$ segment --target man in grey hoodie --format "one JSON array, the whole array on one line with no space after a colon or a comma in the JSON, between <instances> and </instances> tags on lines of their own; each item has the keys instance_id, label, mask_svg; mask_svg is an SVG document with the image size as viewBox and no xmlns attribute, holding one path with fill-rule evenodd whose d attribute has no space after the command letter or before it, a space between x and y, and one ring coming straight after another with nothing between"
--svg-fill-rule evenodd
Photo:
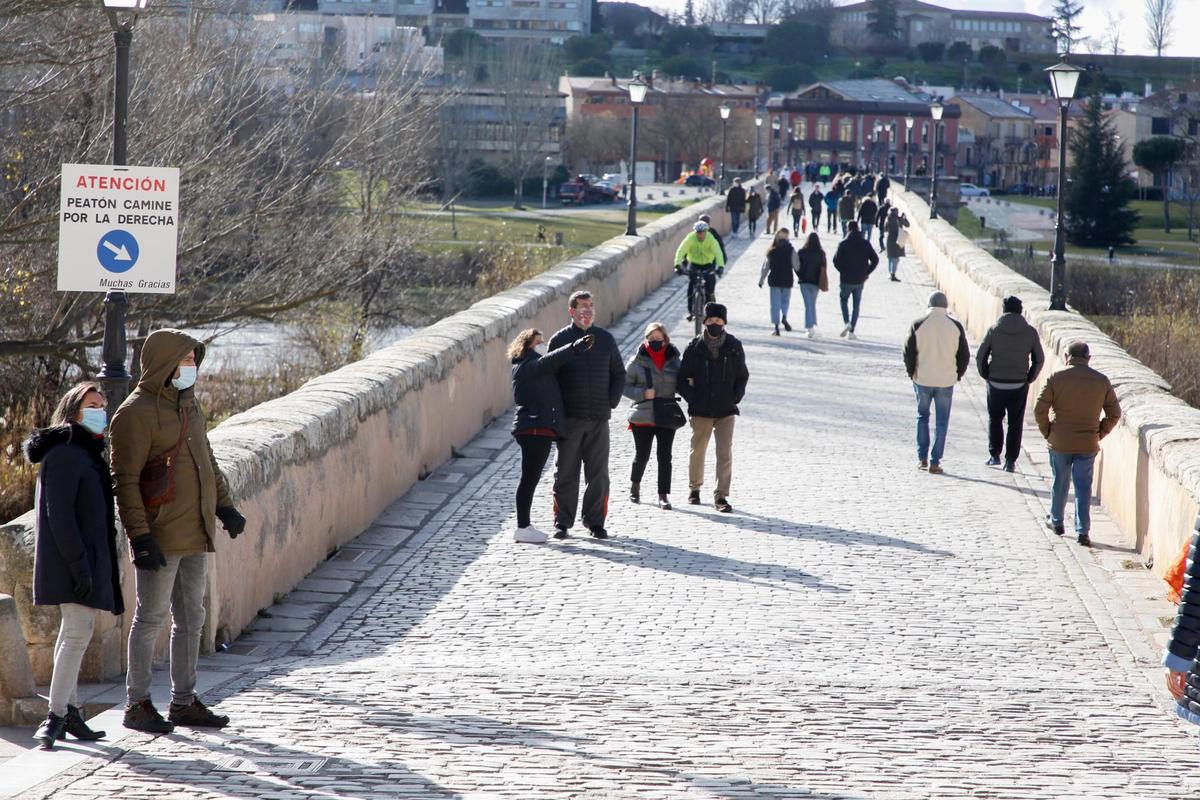
<instances>
[{"instance_id":1,"label":"man in grey hoodie","mask_svg":"<svg viewBox=\"0 0 1200 800\"><path fill-rule=\"evenodd\" d=\"M1023 422L1029 387L1044 365L1044 354L1038 332L1022 317L1022 302L1017 296L1004 298L1002 316L988 331L978 348L976 359L978 371L988 384L987 401L989 417L989 466L999 466L1002 443L1004 447L1004 471L1013 472L1021 447ZM1008 431L1005 437L1003 425L1006 414L1008 419Z\"/></svg>"}]
</instances>

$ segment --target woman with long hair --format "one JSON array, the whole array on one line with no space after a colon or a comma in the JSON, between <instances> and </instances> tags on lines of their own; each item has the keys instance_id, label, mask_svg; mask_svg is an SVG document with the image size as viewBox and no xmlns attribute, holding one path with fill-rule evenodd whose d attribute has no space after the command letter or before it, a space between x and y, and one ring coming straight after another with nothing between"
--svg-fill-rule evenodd
<instances>
[{"instance_id":1,"label":"woman with long hair","mask_svg":"<svg viewBox=\"0 0 1200 800\"><path fill-rule=\"evenodd\" d=\"M554 442L566 437L566 418L561 392L555 373L576 353L591 347L594 338L590 334L544 355L536 349L544 343L542 332L536 328L529 328L521 331L508 347L507 354L512 364L512 378L515 406L512 433L522 451L521 476L516 493L517 526L514 532L514 541L522 543L545 543L548 535L532 526L530 518L533 496Z\"/></svg>"},{"instance_id":2,"label":"woman with long hair","mask_svg":"<svg viewBox=\"0 0 1200 800\"><path fill-rule=\"evenodd\" d=\"M628 418L635 445L635 455L632 467L630 499L635 503L640 503L640 484L650 457L651 446L657 441L657 487L659 508L666 510L672 509L669 498L672 472L672 448L676 430L675 423L682 425L684 419L681 408L673 415L664 414L663 405L675 404L674 410L679 408L675 399L678 372L681 365L681 354L671 343L665 326L660 322L652 322L645 329L643 342L626 368L625 395L635 402Z\"/></svg>"},{"instance_id":3,"label":"woman with long hair","mask_svg":"<svg viewBox=\"0 0 1200 800\"><path fill-rule=\"evenodd\" d=\"M787 332L793 330L787 319L791 291L794 284L794 272L797 266L796 253L790 241L788 229L784 227L777 230L763 262L758 286L762 288L764 281L769 285L770 299L770 316L774 330L772 335L780 336L779 327L781 323Z\"/></svg>"},{"instance_id":4,"label":"woman with long hair","mask_svg":"<svg viewBox=\"0 0 1200 800\"><path fill-rule=\"evenodd\" d=\"M828 281L826 256L822 248L819 236L815 230L807 238L804 245L797 251L797 267L796 272L805 309L805 326L808 338L815 338L817 322L816 305L818 293L822 291L828 291L829 286Z\"/></svg>"},{"instance_id":5,"label":"woman with long hair","mask_svg":"<svg viewBox=\"0 0 1200 800\"><path fill-rule=\"evenodd\" d=\"M62 620L55 648L49 696L49 714L33 737L47 750L67 734L88 742L103 738L106 733L89 729L81 714L76 690L82 661L92 636L97 609L119 615L124 611L119 575L112 475L103 456L107 424L106 399L98 382L82 382L71 389L60 399L48 427L34 430L23 445L28 461L40 465L36 488L35 547L33 598L35 605L58 605Z\"/></svg>"},{"instance_id":6,"label":"woman with long hair","mask_svg":"<svg viewBox=\"0 0 1200 800\"><path fill-rule=\"evenodd\" d=\"M806 202L805 197L801 188L798 186L791 192L788 203L788 210L791 216L792 222L792 235L797 237L800 235L801 221L804 217Z\"/></svg>"}]
</instances>

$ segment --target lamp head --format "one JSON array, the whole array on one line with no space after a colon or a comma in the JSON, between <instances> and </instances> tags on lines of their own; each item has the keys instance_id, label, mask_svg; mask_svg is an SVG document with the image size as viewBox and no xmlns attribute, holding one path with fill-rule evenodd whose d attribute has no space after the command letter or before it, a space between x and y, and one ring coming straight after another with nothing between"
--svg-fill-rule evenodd
<instances>
[{"instance_id":1,"label":"lamp head","mask_svg":"<svg viewBox=\"0 0 1200 800\"><path fill-rule=\"evenodd\" d=\"M1061 104L1068 103L1074 98L1079 79L1083 70L1065 62L1061 62L1043 70L1048 74L1056 100Z\"/></svg>"},{"instance_id":2,"label":"lamp head","mask_svg":"<svg viewBox=\"0 0 1200 800\"><path fill-rule=\"evenodd\" d=\"M911 115L907 115L905 118L905 125L908 130L910 130L913 128L915 121L914 117Z\"/></svg>"},{"instance_id":3,"label":"lamp head","mask_svg":"<svg viewBox=\"0 0 1200 800\"><path fill-rule=\"evenodd\" d=\"M781 128L781 122L779 118L775 117L772 121L771 127L775 131L779 131Z\"/></svg>"},{"instance_id":4,"label":"lamp head","mask_svg":"<svg viewBox=\"0 0 1200 800\"><path fill-rule=\"evenodd\" d=\"M145 10L150 5L150 0L102 0L102 4L105 9L111 11L125 10L138 11Z\"/></svg>"},{"instance_id":5,"label":"lamp head","mask_svg":"<svg viewBox=\"0 0 1200 800\"><path fill-rule=\"evenodd\" d=\"M761 127L763 123L763 119L761 115L756 115L755 120L755 124L757 127Z\"/></svg>"},{"instance_id":6,"label":"lamp head","mask_svg":"<svg viewBox=\"0 0 1200 800\"><path fill-rule=\"evenodd\" d=\"M719 109L721 118L723 120L729 119L731 112L731 107L726 104L722 104Z\"/></svg>"},{"instance_id":7,"label":"lamp head","mask_svg":"<svg viewBox=\"0 0 1200 800\"><path fill-rule=\"evenodd\" d=\"M944 106L940 98L936 98L930 105L930 112L934 121L940 121L942 118L944 110Z\"/></svg>"},{"instance_id":8,"label":"lamp head","mask_svg":"<svg viewBox=\"0 0 1200 800\"><path fill-rule=\"evenodd\" d=\"M636 105L641 104L644 100L649 87L642 79L640 75L635 75L634 79L627 86L630 98L630 102Z\"/></svg>"}]
</instances>

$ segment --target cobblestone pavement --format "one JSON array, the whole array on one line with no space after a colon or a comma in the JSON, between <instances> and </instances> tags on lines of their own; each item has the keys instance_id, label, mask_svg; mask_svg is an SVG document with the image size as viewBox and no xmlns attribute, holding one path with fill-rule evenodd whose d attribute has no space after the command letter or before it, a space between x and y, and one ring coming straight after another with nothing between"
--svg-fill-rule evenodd
<instances>
[{"instance_id":1,"label":"cobblestone pavement","mask_svg":"<svg viewBox=\"0 0 1200 800\"><path fill-rule=\"evenodd\" d=\"M675 511L632 505L623 496L633 445L619 414L612 424L614 491L607 542L580 536L538 547L511 542L517 455L500 420L441 471L441 496L423 486L425 516L399 506L355 546L372 550L358 580L301 589L298 600L318 600L322 590L346 592L328 618L294 637L249 634L240 651L207 659L237 674L207 696L235 721L225 732L151 737L135 734L29 793L28 797L479 798L1118 798L1195 798L1194 734L1165 709L1146 637L1096 558L1041 528L1045 489L1034 458L1015 477L987 468L980 384L971 378L957 392L943 477L915 470L914 401L899 347L929 290L928 278L914 262L901 265L902 284L869 281L857 343L838 338L837 290L820 296L820 339L769 336L767 291L755 287L766 238L757 239L717 290L730 309L729 329L745 341L752 380L736 433L732 515L715 514L706 486L704 507L686 506L686 442L676 441ZM651 316L668 313L678 342L686 339L677 280L629 317L619 332L633 333ZM549 470L537 497L534 524L550 528ZM804 319L798 292L790 319Z\"/></svg>"}]
</instances>

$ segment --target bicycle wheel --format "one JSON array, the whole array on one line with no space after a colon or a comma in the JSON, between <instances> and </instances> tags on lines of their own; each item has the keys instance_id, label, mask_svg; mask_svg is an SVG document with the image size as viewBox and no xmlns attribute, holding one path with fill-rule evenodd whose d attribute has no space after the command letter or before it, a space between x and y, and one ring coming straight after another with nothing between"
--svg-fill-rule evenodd
<instances>
[{"instance_id":1,"label":"bicycle wheel","mask_svg":"<svg viewBox=\"0 0 1200 800\"><path fill-rule=\"evenodd\" d=\"M694 328L694 335L699 336L703 328L703 315L705 300L705 295L702 280L697 280L698 286L692 293L691 300L691 312L693 316Z\"/></svg>"}]
</instances>

